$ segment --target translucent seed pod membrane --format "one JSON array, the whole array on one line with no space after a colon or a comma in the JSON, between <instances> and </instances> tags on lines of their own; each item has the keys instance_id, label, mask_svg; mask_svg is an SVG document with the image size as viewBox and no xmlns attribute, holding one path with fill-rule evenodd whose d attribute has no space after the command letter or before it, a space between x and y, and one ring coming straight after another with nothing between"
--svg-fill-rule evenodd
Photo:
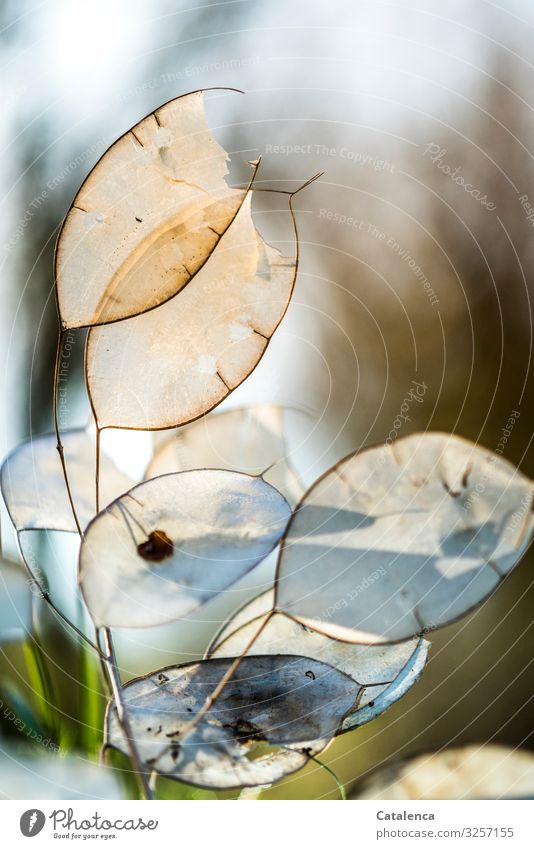
<instances>
[{"instance_id":1,"label":"translucent seed pod membrane","mask_svg":"<svg viewBox=\"0 0 534 849\"><path fill-rule=\"evenodd\" d=\"M384 643L400 641L442 627L468 613L488 597L524 554L532 534L532 483L506 460L465 440L450 435L431 433L408 436L393 444L365 450L342 460L313 485L294 511L279 557L275 605L279 610L332 637L358 643Z\"/></svg>"}]
</instances>

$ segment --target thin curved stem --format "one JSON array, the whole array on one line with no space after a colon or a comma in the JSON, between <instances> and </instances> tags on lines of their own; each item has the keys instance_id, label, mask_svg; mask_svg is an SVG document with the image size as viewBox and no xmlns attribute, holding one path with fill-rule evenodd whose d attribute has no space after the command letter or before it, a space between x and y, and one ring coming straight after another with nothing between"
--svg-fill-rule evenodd
<instances>
[{"instance_id":1,"label":"thin curved stem","mask_svg":"<svg viewBox=\"0 0 534 849\"><path fill-rule=\"evenodd\" d=\"M89 638L72 622L66 617L53 601L48 591L44 590L40 584L36 583L43 599L63 622L67 626L76 633L78 637L84 641L84 643L94 650L103 658L103 654L96 644Z\"/></svg>"},{"instance_id":2,"label":"thin curved stem","mask_svg":"<svg viewBox=\"0 0 534 849\"><path fill-rule=\"evenodd\" d=\"M322 177L325 171L317 173L307 180L295 190L275 189L271 188L255 187L256 192L279 194L283 194L292 197L294 196Z\"/></svg>"},{"instance_id":3,"label":"thin curved stem","mask_svg":"<svg viewBox=\"0 0 534 849\"><path fill-rule=\"evenodd\" d=\"M56 605L47 589L43 585L29 564L27 559L24 554L19 535L17 535L18 541L19 549L23 562L32 582L37 588L41 597L54 612L63 623L70 629L76 633L79 638L95 651L104 659L104 656L100 648L75 625Z\"/></svg>"},{"instance_id":4,"label":"thin curved stem","mask_svg":"<svg viewBox=\"0 0 534 849\"><path fill-rule=\"evenodd\" d=\"M107 626L101 629L103 636L105 648L104 664L109 677L116 708L118 719L127 742L130 757L139 780L143 794L145 799L153 799L154 795L151 785L143 766L132 731L127 709L124 699L122 683L119 672L111 630ZM96 457L95 478L96 512L99 513L100 453L100 437L101 431L97 424L96 439Z\"/></svg>"},{"instance_id":5,"label":"thin curved stem","mask_svg":"<svg viewBox=\"0 0 534 849\"><path fill-rule=\"evenodd\" d=\"M119 672L111 633L107 627L103 629L105 652L90 640L71 622L61 612L55 605L34 574L28 567L31 576L43 597L67 625L71 628L86 642L98 652L110 683L115 702L120 725L126 738L132 763L139 780L144 798L153 800L153 794L143 767L132 733L129 719L123 697L122 685ZM54 412L54 424L57 443L66 489L77 530L82 541L84 536L77 514L71 490L60 432L58 414L58 402L61 355L65 330L59 330L54 372L53 402ZM96 464L95 477L96 499L96 513L99 508L100 430L97 426L96 443Z\"/></svg>"},{"instance_id":6,"label":"thin curved stem","mask_svg":"<svg viewBox=\"0 0 534 849\"><path fill-rule=\"evenodd\" d=\"M344 785L334 771L326 764L321 761L316 757L310 754L310 759L327 772L334 780L337 786L342 800L347 802L347 797Z\"/></svg>"},{"instance_id":7,"label":"thin curved stem","mask_svg":"<svg viewBox=\"0 0 534 849\"><path fill-rule=\"evenodd\" d=\"M124 701L122 684L118 668L112 636L109 628L105 627L102 630L105 648L105 662L113 692L118 719L127 742L131 760L140 783L144 798L151 801L154 797L147 774L143 766L132 731L126 705Z\"/></svg>"},{"instance_id":8,"label":"thin curved stem","mask_svg":"<svg viewBox=\"0 0 534 849\"><path fill-rule=\"evenodd\" d=\"M60 323L54 370L53 403L54 425L58 451L62 468L65 484L74 521L79 535L83 542L84 537L75 506L70 484L64 453L64 447L61 439L58 414L58 398L59 388L61 355L63 347L63 342L66 331L61 329ZM103 658L104 656L99 647L83 634L79 628L73 623L56 607L49 594L42 586L28 565L23 555L24 561L32 579L40 591L43 598L63 621L67 625L74 631L94 650Z\"/></svg>"},{"instance_id":9,"label":"thin curved stem","mask_svg":"<svg viewBox=\"0 0 534 849\"><path fill-rule=\"evenodd\" d=\"M61 356L65 331L59 330L54 369L53 396L53 405L54 425L57 444L57 450L59 455L66 488L73 517L79 536L83 541L83 534L74 504L64 453L64 448L60 434L58 412L58 400ZM38 589L43 599L61 620L66 625L73 631L89 646L101 656L103 656L98 646L92 641L69 619L63 613L55 604L51 597L29 565L22 549L19 536L19 547L23 561L33 583Z\"/></svg>"},{"instance_id":10,"label":"thin curved stem","mask_svg":"<svg viewBox=\"0 0 534 849\"><path fill-rule=\"evenodd\" d=\"M61 356L65 331L61 329L59 332L54 371L53 401L54 421L54 425L57 443L57 450L59 454L61 464L66 488L73 516L79 536L83 539L83 532L77 514L71 490L64 453L64 447L61 438L59 426L58 411L58 401L60 374L60 368Z\"/></svg>"}]
</instances>

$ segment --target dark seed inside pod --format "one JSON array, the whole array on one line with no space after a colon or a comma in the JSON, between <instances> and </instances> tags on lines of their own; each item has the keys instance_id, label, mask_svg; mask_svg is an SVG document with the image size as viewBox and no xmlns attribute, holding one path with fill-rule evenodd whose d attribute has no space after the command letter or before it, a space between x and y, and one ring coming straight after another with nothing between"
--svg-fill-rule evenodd
<instances>
[{"instance_id":1,"label":"dark seed inside pod","mask_svg":"<svg viewBox=\"0 0 534 849\"><path fill-rule=\"evenodd\" d=\"M151 532L146 541L138 545L137 549L140 556L146 560L154 562L160 562L165 559L172 556L174 549L173 542L169 538L164 531L156 530Z\"/></svg>"}]
</instances>

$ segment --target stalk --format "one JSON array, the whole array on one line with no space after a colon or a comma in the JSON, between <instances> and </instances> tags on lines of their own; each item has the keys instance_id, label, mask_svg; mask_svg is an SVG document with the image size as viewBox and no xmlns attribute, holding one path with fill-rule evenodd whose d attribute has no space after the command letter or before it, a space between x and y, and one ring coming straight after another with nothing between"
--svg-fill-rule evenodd
<instances>
[{"instance_id":1,"label":"stalk","mask_svg":"<svg viewBox=\"0 0 534 849\"><path fill-rule=\"evenodd\" d=\"M152 800L154 796L147 774L143 766L132 731L124 697L112 636L109 628L103 627L102 632L105 649L105 663L112 688L118 719L127 743L131 760L145 799Z\"/></svg>"}]
</instances>

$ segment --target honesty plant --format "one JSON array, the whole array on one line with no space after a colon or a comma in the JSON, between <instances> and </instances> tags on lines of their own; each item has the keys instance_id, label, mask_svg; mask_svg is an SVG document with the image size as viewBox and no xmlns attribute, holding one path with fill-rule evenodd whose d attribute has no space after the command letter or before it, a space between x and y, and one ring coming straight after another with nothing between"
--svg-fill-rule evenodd
<instances>
[{"instance_id":1,"label":"honesty plant","mask_svg":"<svg viewBox=\"0 0 534 849\"><path fill-rule=\"evenodd\" d=\"M113 692L103 729L104 745L128 754L147 798L152 795L152 773L211 789L269 785L306 764L337 736L375 718L406 693L423 671L429 646L424 636L468 613L492 592L523 555L532 535L532 483L504 459L453 435L423 433L350 455L325 473L307 492L287 447L284 411L274 404L210 414L255 368L289 305L297 270L298 243L291 194L283 193L294 225L295 252L289 259L263 241L251 213L258 161L245 188L227 187L227 154L213 138L204 117L202 91L169 102L139 122L106 152L77 193L60 232L56 253L55 278L60 324L54 402L56 433L23 444L5 460L0 477L3 494L25 555L25 535L39 528L80 534L79 588L96 629L95 641L76 631L101 657ZM159 670L123 684L117 664L112 629L156 626L184 617L229 589L280 544L274 587L242 607L226 623L198 661ZM86 428L59 433L57 413L58 372L65 332L87 328L85 376L94 422ZM100 436L105 427L156 431L180 427L154 442L153 455L143 480L130 480L101 449ZM50 605L55 603L27 561L29 571Z\"/></svg>"}]
</instances>

